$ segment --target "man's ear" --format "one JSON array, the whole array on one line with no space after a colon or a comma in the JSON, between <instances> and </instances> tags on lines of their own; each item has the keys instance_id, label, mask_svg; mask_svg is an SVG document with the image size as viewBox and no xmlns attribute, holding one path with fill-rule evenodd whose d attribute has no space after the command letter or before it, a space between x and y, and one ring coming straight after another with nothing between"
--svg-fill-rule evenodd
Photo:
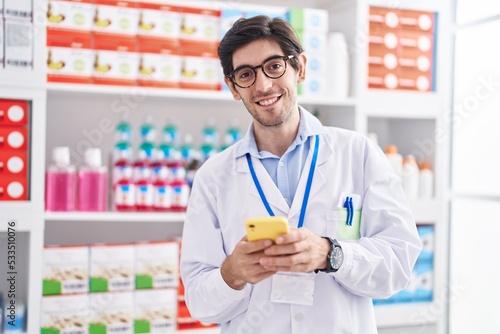
<instances>
[{"instance_id":1,"label":"man's ear","mask_svg":"<svg viewBox=\"0 0 500 334\"><path fill-rule=\"evenodd\" d=\"M302 54L298 55L299 67L297 74L298 74L298 83L299 83L303 82L306 78L306 69L307 57L303 54L305 53L300 53Z\"/></svg>"},{"instance_id":2,"label":"man's ear","mask_svg":"<svg viewBox=\"0 0 500 334\"><path fill-rule=\"evenodd\" d=\"M224 77L224 81L229 88L233 96L233 99L236 100L241 100L241 96L240 95L236 89L235 86L231 80L226 77Z\"/></svg>"}]
</instances>

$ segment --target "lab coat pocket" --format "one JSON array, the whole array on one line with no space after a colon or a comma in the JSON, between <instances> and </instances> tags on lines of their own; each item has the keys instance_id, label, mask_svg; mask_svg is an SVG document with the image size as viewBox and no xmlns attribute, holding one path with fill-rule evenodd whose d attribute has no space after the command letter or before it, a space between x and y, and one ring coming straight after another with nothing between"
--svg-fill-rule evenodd
<instances>
[{"instance_id":1,"label":"lab coat pocket","mask_svg":"<svg viewBox=\"0 0 500 334\"><path fill-rule=\"evenodd\" d=\"M337 210L328 212L327 215L327 227L328 235L332 237L337 238L341 240L358 240L360 231L361 210L353 210L353 215L352 220L350 225L348 222L348 214L346 208L337 208Z\"/></svg>"}]
</instances>

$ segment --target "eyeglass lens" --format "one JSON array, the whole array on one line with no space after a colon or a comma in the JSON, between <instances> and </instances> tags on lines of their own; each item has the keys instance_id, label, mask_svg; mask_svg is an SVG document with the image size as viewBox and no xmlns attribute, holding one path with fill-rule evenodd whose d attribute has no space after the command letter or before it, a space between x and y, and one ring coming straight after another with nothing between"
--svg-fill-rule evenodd
<instances>
[{"instance_id":1,"label":"eyeglass lens","mask_svg":"<svg viewBox=\"0 0 500 334\"><path fill-rule=\"evenodd\" d=\"M262 67L265 75L270 78L276 79L282 76L286 70L286 64L284 59L281 56L280 58L270 59L260 66L258 66L255 68L249 66L238 69L234 74L234 80L237 85L243 87L249 87L255 82L256 78L256 68Z\"/></svg>"}]
</instances>

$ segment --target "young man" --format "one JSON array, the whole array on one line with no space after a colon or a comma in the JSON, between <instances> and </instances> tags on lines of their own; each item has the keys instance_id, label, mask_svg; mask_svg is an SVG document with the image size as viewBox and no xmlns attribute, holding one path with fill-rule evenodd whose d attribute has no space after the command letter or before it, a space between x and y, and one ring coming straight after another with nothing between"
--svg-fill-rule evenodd
<instances>
[{"instance_id":1,"label":"young man","mask_svg":"<svg viewBox=\"0 0 500 334\"><path fill-rule=\"evenodd\" d=\"M276 334L305 333L355 333L369 334L377 332L371 298L385 298L406 286L421 247L414 220L399 181L381 150L363 136L351 131L324 126L297 102L297 84L305 80L306 58L299 42L289 24L282 20L260 16L237 21L220 43L219 55L227 83L235 100L241 100L254 120L242 140L207 161L196 174L184 226L181 259L181 273L186 291L186 302L193 317L206 322L222 323L222 333L271 333ZM272 242L268 240L248 242L243 221L250 217L263 217L271 215L287 217L291 231Z\"/></svg>"}]
</instances>

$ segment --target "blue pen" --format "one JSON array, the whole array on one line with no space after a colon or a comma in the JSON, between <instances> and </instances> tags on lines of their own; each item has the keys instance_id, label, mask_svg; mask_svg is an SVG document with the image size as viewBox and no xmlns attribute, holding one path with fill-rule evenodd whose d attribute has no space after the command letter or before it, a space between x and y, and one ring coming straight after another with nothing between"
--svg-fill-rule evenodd
<instances>
[{"instance_id":1,"label":"blue pen","mask_svg":"<svg viewBox=\"0 0 500 334\"><path fill-rule=\"evenodd\" d=\"M350 215L349 226L352 226L352 224L354 213L353 201L352 197L349 197L349 208L351 213Z\"/></svg>"},{"instance_id":2,"label":"blue pen","mask_svg":"<svg viewBox=\"0 0 500 334\"><path fill-rule=\"evenodd\" d=\"M346 222L345 221L346 226L348 226L351 220L351 209L349 203L349 198L351 197L346 196L345 201L343 207L347 209Z\"/></svg>"}]
</instances>

